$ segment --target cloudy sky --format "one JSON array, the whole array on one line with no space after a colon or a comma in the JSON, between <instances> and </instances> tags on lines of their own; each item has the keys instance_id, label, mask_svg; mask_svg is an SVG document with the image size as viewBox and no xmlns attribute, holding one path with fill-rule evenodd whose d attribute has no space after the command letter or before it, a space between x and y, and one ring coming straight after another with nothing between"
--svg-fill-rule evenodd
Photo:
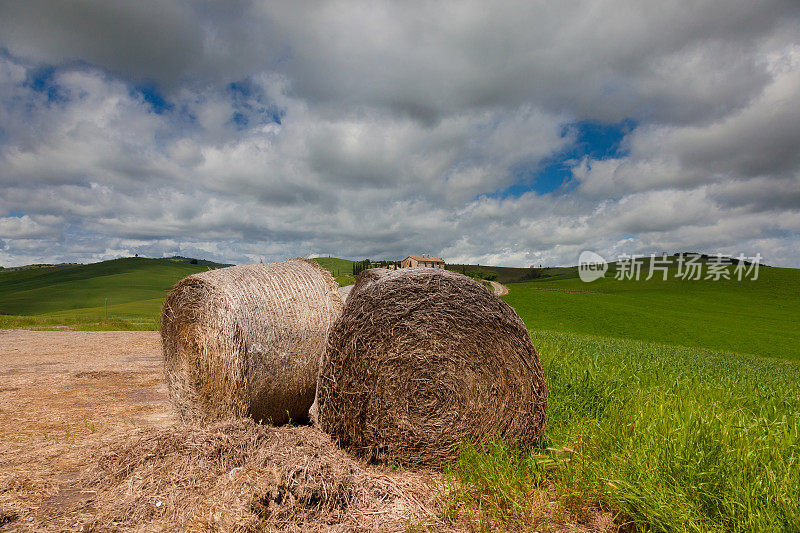
<instances>
[{"instance_id":1,"label":"cloudy sky","mask_svg":"<svg viewBox=\"0 0 800 533\"><path fill-rule=\"evenodd\" d=\"M767 264L800 267L800 3L796 0L568 0L556 2L265 2L242 0L0 0L0 266L67 261L88 262L135 254L157 257L177 254L239 263L316 254L355 258L398 258L426 251L451 261L515 266L575 264L581 250L593 250L612 258L619 254L686 251L762 254Z\"/></svg>"}]
</instances>

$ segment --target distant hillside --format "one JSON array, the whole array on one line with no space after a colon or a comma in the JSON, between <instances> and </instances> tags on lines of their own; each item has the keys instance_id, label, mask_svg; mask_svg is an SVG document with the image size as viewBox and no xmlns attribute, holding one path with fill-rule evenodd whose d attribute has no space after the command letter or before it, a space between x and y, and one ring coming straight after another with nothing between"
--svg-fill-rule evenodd
<instances>
[{"instance_id":1,"label":"distant hillside","mask_svg":"<svg viewBox=\"0 0 800 533\"><path fill-rule=\"evenodd\" d=\"M471 264L447 264L446 269L461 273L465 273L471 270L480 270L497 272L499 283L511 283L543 279L560 279L573 277L577 277L577 267L550 267L542 268L508 267Z\"/></svg>"},{"instance_id":2,"label":"distant hillside","mask_svg":"<svg viewBox=\"0 0 800 533\"><path fill-rule=\"evenodd\" d=\"M229 265L199 259L194 264L192 258L177 256L163 259L152 259L140 257L130 257L90 264L40 265L0 270L0 327L49 327L65 325L93 329L153 329L158 327L158 320L164 298L175 282L191 274ZM352 274L352 261L336 258L317 258L318 263L330 270L341 280ZM104 320L107 304L108 321Z\"/></svg>"},{"instance_id":3,"label":"distant hillside","mask_svg":"<svg viewBox=\"0 0 800 533\"><path fill-rule=\"evenodd\" d=\"M605 279L586 284L578 280L577 267L519 268L478 265L447 265L450 269L458 272L476 269L496 271L500 282L509 284L511 294L504 298L518 310L532 330L549 329L638 339L703 347L717 347L749 353L800 358L795 344L800 345L800 338L785 326L787 320L798 322L800 271L795 269L762 268L759 282L660 282L656 280L617 282L613 279L617 264L611 263ZM85 265L62 265L0 270L0 327L49 327L65 325L108 329L157 328L164 297L176 281L190 274L225 265L208 261L192 264L190 258L177 257L166 259L126 258ZM314 259L333 273L340 285L353 284L353 261L332 257ZM776 336L775 324L780 324L783 332ZM103 322L107 301L109 322ZM648 259L643 261L642 272L646 275Z\"/></svg>"},{"instance_id":4,"label":"distant hillside","mask_svg":"<svg viewBox=\"0 0 800 533\"><path fill-rule=\"evenodd\" d=\"M447 269L459 272L466 272L470 270L487 270L497 272L499 283L513 283L529 281L540 282L578 278L578 266L536 268L516 267L509 267L469 264L447 264ZM702 264L716 260L715 256L690 252L684 252L686 258L691 254L697 256L695 261ZM651 258L648 256L636 258L641 265L642 271L646 272L649 267ZM616 261L608 262L607 276L613 276L619 267ZM667 261L672 268L676 267L678 263L678 254L667 256ZM616 257L608 257L609 260L616 260ZM763 267L768 266L761 263Z\"/></svg>"},{"instance_id":5,"label":"distant hillside","mask_svg":"<svg viewBox=\"0 0 800 533\"><path fill-rule=\"evenodd\" d=\"M332 257L319 257L313 259L317 262L324 268L330 271L334 277L346 275L352 275L353 271L353 261Z\"/></svg>"},{"instance_id":6,"label":"distant hillside","mask_svg":"<svg viewBox=\"0 0 800 533\"><path fill-rule=\"evenodd\" d=\"M9 272L13 271L34 269L43 268L50 268L59 267L80 265L80 263L59 263L57 264L33 264L15 267L5 267L0 266L0 271L4 271Z\"/></svg>"},{"instance_id":7,"label":"distant hillside","mask_svg":"<svg viewBox=\"0 0 800 533\"><path fill-rule=\"evenodd\" d=\"M163 259L175 262L185 263L202 266L208 266L214 268L220 268L230 266L233 264L219 263L207 260L178 256L173 256L168 258L163 258ZM0 266L0 271L11 271L26 270L42 268L62 267L71 266L79 266L84 265L81 263L60 263L56 264L33 264L15 267L6 267ZM139 258L137 256L132 259Z\"/></svg>"},{"instance_id":8,"label":"distant hillside","mask_svg":"<svg viewBox=\"0 0 800 533\"><path fill-rule=\"evenodd\" d=\"M528 268L501 267L478 265L446 264L447 269L458 272L480 269L498 272L498 280L502 283L508 283L522 281L526 281L540 277L544 277L552 279L560 279L564 277L577 277L577 267L556 267L541 269L535 269L535 273ZM332 257L319 257L314 259L322 266L330 271L336 277L352 275L354 261Z\"/></svg>"},{"instance_id":9,"label":"distant hillside","mask_svg":"<svg viewBox=\"0 0 800 533\"><path fill-rule=\"evenodd\" d=\"M649 259L643 265L640 279L615 280L613 264L605 277L586 284L576 277L543 279L509 285L510 294L503 298L515 308L531 331L550 330L639 340L800 360L800 269L761 267L756 281L748 277L738 282L731 267L727 267L730 279L706 279L707 269L699 280L678 278L676 267L672 266L665 281L659 273L647 280Z\"/></svg>"},{"instance_id":10,"label":"distant hillside","mask_svg":"<svg viewBox=\"0 0 800 533\"><path fill-rule=\"evenodd\" d=\"M120 318L146 317L149 321L158 316L164 297L176 281L193 273L208 270L209 266L197 265L165 259L124 258L90 264L16 270L7 269L0 272L0 313L7 315L48 315L52 317L103 317L105 303L107 298L109 316Z\"/></svg>"},{"instance_id":11,"label":"distant hillside","mask_svg":"<svg viewBox=\"0 0 800 533\"><path fill-rule=\"evenodd\" d=\"M208 266L214 268L221 268L230 266L234 266L231 264L223 263L219 263L207 260L192 258L185 257L181 256L173 256L165 259L177 262L185 263L202 266Z\"/></svg>"}]
</instances>

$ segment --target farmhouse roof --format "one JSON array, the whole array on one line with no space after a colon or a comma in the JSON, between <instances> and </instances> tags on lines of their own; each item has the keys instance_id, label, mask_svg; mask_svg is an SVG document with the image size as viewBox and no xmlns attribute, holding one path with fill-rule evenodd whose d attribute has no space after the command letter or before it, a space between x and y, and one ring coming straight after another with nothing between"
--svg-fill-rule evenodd
<instances>
[{"instance_id":1,"label":"farmhouse roof","mask_svg":"<svg viewBox=\"0 0 800 533\"><path fill-rule=\"evenodd\" d=\"M441 262L444 263L443 259L431 256L409 256L409 258L419 261L437 262Z\"/></svg>"}]
</instances>

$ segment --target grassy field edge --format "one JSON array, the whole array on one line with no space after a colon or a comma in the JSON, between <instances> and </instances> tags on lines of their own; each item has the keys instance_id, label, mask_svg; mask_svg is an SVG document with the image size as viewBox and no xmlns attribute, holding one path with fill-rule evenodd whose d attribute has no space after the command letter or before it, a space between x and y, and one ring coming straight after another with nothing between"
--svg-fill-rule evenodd
<instances>
[{"instance_id":1,"label":"grassy field edge","mask_svg":"<svg viewBox=\"0 0 800 533\"><path fill-rule=\"evenodd\" d=\"M545 439L534 452L519 452L498 441L479 449L467 445L446 474L455 498L452 507L470 514L479 527L516 529L527 521L537 500L530 495L541 489L556 494L563 506L579 513L581 509L612 508L631 529L645 531L798 531L800 522L800 365L787 361L708 350L560 332L534 331L531 335L543 361L549 392L549 416Z\"/></svg>"}]
</instances>

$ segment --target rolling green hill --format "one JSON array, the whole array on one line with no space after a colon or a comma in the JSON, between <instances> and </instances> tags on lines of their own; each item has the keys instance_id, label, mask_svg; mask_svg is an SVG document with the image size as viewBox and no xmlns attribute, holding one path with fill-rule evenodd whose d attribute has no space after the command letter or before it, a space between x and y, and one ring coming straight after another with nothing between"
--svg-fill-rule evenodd
<instances>
[{"instance_id":1,"label":"rolling green hill","mask_svg":"<svg viewBox=\"0 0 800 533\"><path fill-rule=\"evenodd\" d=\"M550 267L538 268L504 267L464 264L449 264L445 266L449 270L461 273L467 273L471 270L479 270L497 272L497 281L504 284L531 281L553 280L574 278L578 278L578 270L576 266L568 267Z\"/></svg>"},{"instance_id":2,"label":"rolling green hill","mask_svg":"<svg viewBox=\"0 0 800 533\"><path fill-rule=\"evenodd\" d=\"M171 256L173 257L164 258L170 261L185 263L202 266L206 266L214 268L223 268L228 266L232 266L232 264L226 263L220 263L212 261L181 256Z\"/></svg>"},{"instance_id":3,"label":"rolling green hill","mask_svg":"<svg viewBox=\"0 0 800 533\"><path fill-rule=\"evenodd\" d=\"M670 271L667 282L659 279L618 281L608 276L587 284L576 278L534 281L509 285L510 293L503 298L517 310L531 331L549 330L633 339L677 345L732 351L743 353L800 360L800 273L799 269L761 267L757 281L685 281L674 278L674 270Z\"/></svg>"},{"instance_id":4,"label":"rolling green hill","mask_svg":"<svg viewBox=\"0 0 800 533\"><path fill-rule=\"evenodd\" d=\"M157 329L163 299L176 281L193 273L224 265L201 260L192 265L190 258L175 257L163 259L126 258L84 265L61 265L1 270L0 275L0 327L50 327L67 326L85 329ZM343 282L352 282L352 261L328 257L315 259L324 267L328 269ZM108 319L105 319L107 301Z\"/></svg>"},{"instance_id":5,"label":"rolling green hill","mask_svg":"<svg viewBox=\"0 0 800 533\"><path fill-rule=\"evenodd\" d=\"M193 273L203 271L210 267L162 259L125 258L92 264L49 267L0 272L0 314L5 315L21 315L28 318L0 317L0 325L7 327L43 326L75 323L82 324L94 323L104 318L106 298L109 318L117 319L116 323L107 326L129 328L132 324L120 324L119 319L144 327L152 328L156 325L164 297L176 281Z\"/></svg>"},{"instance_id":6,"label":"rolling green hill","mask_svg":"<svg viewBox=\"0 0 800 533\"><path fill-rule=\"evenodd\" d=\"M353 269L354 261L331 257L319 257L314 259L316 261L324 268L330 271L339 285L340 287L352 284L356 281L353 275Z\"/></svg>"},{"instance_id":7,"label":"rolling green hill","mask_svg":"<svg viewBox=\"0 0 800 533\"><path fill-rule=\"evenodd\" d=\"M504 284L531 281L549 281L578 278L578 266L546 267L509 267L468 264L447 264L446 269L465 274L471 270L486 270L498 273L497 281ZM687 251L687 255L696 255L696 262L704 265L716 258L703 254L695 254ZM648 269L651 261L650 256L636 259L641 263L644 273ZM619 267L618 262L609 262L607 276L613 276ZM678 253L667 257L667 261L677 268Z\"/></svg>"},{"instance_id":8,"label":"rolling green hill","mask_svg":"<svg viewBox=\"0 0 800 533\"><path fill-rule=\"evenodd\" d=\"M320 257L313 259L316 261L322 266L330 271L335 277L349 274L352 275L353 271L353 261L332 257Z\"/></svg>"}]
</instances>

